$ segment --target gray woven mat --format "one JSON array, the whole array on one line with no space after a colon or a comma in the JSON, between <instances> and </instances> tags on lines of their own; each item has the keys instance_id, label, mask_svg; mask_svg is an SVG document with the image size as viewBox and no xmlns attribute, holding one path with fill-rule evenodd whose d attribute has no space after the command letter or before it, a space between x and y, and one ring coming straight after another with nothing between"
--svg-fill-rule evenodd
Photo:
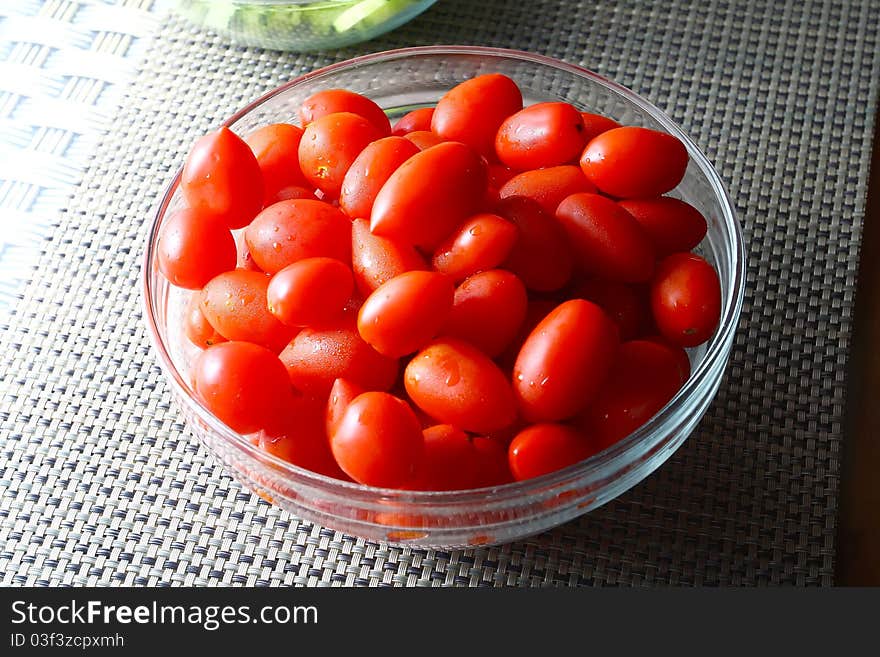
<instances>
[{"instance_id":1,"label":"gray woven mat","mask_svg":"<svg viewBox=\"0 0 880 657\"><path fill-rule=\"evenodd\" d=\"M237 48L170 18L164 25L62 223L46 246L37 272L2 339L0 582L7 584L342 584L357 585L716 584L832 584L847 350L873 118L880 77L880 5L876 2L549 2L442 0L424 15L381 40L317 57ZM658 472L622 497L587 516L528 541L474 551L431 552L372 545L305 523L259 500L224 474L182 426L149 349L139 313L138 267L150 206L195 137L256 96L305 70L371 50L428 43L466 43L522 48L580 63L636 90L670 113L709 155L728 185L744 226L750 260L742 326L723 387L698 431Z\"/></svg>"}]
</instances>

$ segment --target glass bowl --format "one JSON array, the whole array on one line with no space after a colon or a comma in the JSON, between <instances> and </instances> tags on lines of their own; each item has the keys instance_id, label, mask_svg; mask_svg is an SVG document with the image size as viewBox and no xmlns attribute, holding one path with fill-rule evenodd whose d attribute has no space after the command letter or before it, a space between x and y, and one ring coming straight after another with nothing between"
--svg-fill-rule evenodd
<instances>
[{"instance_id":1,"label":"glass bowl","mask_svg":"<svg viewBox=\"0 0 880 657\"><path fill-rule=\"evenodd\" d=\"M339 481L306 471L261 451L245 437L227 428L196 399L187 374L187 341L179 327L186 292L170 286L156 269L156 238L169 212L181 206L177 173L158 202L144 256L142 281L145 319L160 364L191 431L215 454L236 478L267 500L303 518L352 535L388 543L447 548L501 543L538 533L598 507L638 483L669 458L695 428L718 390L738 323L744 292L744 247L733 207L715 170L693 142L661 111L629 90L583 68L534 54L490 48L433 46L381 52L339 63L307 74L281 86L234 114L225 124L241 135L270 122L296 122L297 106L311 94L323 88L344 87L369 96L387 111L392 120L413 108L432 106L447 89L464 80L482 73L499 72L514 78L522 90L525 104L556 99L570 102L585 110L604 113L625 124L641 125L673 134L684 142L691 156L686 175L674 194L696 206L708 220L708 233L698 250L715 266L720 276L723 306L720 326L709 342L689 352L693 374L673 399L645 425L613 446L577 465L531 480L489 488L451 492L418 492L383 489Z\"/></svg>"},{"instance_id":2,"label":"glass bowl","mask_svg":"<svg viewBox=\"0 0 880 657\"><path fill-rule=\"evenodd\" d=\"M415 17L434 4L437 0L178 0L172 5L176 12L197 25L211 29L242 45L301 52L338 48L369 40L396 28Z\"/></svg>"}]
</instances>

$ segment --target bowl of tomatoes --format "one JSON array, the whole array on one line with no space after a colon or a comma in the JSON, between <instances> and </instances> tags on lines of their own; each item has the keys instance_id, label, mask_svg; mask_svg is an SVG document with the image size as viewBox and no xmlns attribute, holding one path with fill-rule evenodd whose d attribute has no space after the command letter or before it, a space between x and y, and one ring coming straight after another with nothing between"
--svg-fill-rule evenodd
<instances>
[{"instance_id":1,"label":"bowl of tomatoes","mask_svg":"<svg viewBox=\"0 0 880 657\"><path fill-rule=\"evenodd\" d=\"M190 430L238 480L269 502L313 522L366 539L426 547L461 547L507 542L557 526L614 499L652 473L687 439L708 409L721 383L743 302L745 260L742 235L723 183L707 158L674 122L638 94L578 66L526 52L478 47L431 46L371 54L308 73L261 97L195 142L156 206L143 261L144 316L158 361Z\"/></svg>"}]
</instances>

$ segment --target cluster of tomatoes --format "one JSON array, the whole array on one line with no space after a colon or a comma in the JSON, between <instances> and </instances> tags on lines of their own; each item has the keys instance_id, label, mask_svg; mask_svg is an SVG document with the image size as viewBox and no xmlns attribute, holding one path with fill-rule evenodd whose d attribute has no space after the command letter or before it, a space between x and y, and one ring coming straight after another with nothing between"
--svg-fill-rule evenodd
<instances>
[{"instance_id":1,"label":"cluster of tomatoes","mask_svg":"<svg viewBox=\"0 0 880 657\"><path fill-rule=\"evenodd\" d=\"M184 165L180 186L187 207L166 217L158 243L158 268L172 284L193 290L183 330L202 349L191 372L195 393L220 420L284 460L323 474L370 485L421 490L467 489L531 478L583 460L628 435L664 406L690 376L686 349L708 341L719 323L721 300L717 272L693 251L707 232L706 220L696 208L667 194L680 183L689 160L684 144L671 135L639 127L627 127L559 101L524 106L520 90L509 77L488 73L449 89L434 108L415 109L392 127L384 111L363 95L339 89L316 92L299 110L300 126L281 122L263 127L242 139L225 127L197 140Z\"/></svg>"}]
</instances>

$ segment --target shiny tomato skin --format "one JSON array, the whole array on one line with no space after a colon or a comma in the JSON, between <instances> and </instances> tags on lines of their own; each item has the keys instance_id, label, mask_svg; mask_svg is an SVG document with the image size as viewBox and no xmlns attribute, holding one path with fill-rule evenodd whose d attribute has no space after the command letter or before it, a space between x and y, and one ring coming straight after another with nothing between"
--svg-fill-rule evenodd
<instances>
[{"instance_id":1,"label":"shiny tomato skin","mask_svg":"<svg viewBox=\"0 0 880 657\"><path fill-rule=\"evenodd\" d=\"M561 289L569 280L573 272L574 258L565 232L554 217L545 212L539 204L531 199L516 197L510 197L499 202L496 208L498 214L514 223L519 231L519 238L502 266L518 275L528 289L543 292Z\"/></svg>"},{"instance_id":2,"label":"shiny tomato skin","mask_svg":"<svg viewBox=\"0 0 880 657\"><path fill-rule=\"evenodd\" d=\"M335 432L337 426L350 402L359 395L367 391L363 387L343 378L337 378L332 385L327 402L324 419L324 425L327 437Z\"/></svg>"},{"instance_id":3,"label":"shiny tomato skin","mask_svg":"<svg viewBox=\"0 0 880 657\"><path fill-rule=\"evenodd\" d=\"M717 272L705 259L693 253L676 253L668 256L659 263L650 288L650 298L654 319L661 334L670 341L682 347L693 347L709 340L719 324L721 311L721 289Z\"/></svg>"},{"instance_id":4,"label":"shiny tomato skin","mask_svg":"<svg viewBox=\"0 0 880 657\"><path fill-rule=\"evenodd\" d=\"M287 462L312 472L344 481L353 481L339 467L331 453L326 435L315 433L311 428L301 427L291 434L261 433L258 440L258 447L266 452Z\"/></svg>"},{"instance_id":5,"label":"shiny tomato skin","mask_svg":"<svg viewBox=\"0 0 880 657\"><path fill-rule=\"evenodd\" d=\"M528 422L554 422L572 417L584 408L598 392L611 368L619 342L617 328L599 306L581 299L573 299L560 304L538 324L523 344L513 368L513 383L520 411Z\"/></svg>"},{"instance_id":6,"label":"shiny tomato skin","mask_svg":"<svg viewBox=\"0 0 880 657\"><path fill-rule=\"evenodd\" d=\"M380 137L389 135L391 131L390 121L380 106L370 99L360 94L344 89L328 89L317 92L305 100L300 108L299 113L302 124L306 126L320 118L335 113L344 112L356 114L366 119L376 128Z\"/></svg>"},{"instance_id":7,"label":"shiny tomato skin","mask_svg":"<svg viewBox=\"0 0 880 657\"><path fill-rule=\"evenodd\" d=\"M180 189L188 206L205 210L222 218L230 229L237 229L246 226L262 207L264 194L261 170L256 158L248 145L225 125L217 131L208 134L197 140L187 157L180 179Z\"/></svg>"},{"instance_id":8,"label":"shiny tomato skin","mask_svg":"<svg viewBox=\"0 0 880 657\"><path fill-rule=\"evenodd\" d=\"M643 334L650 329L652 322L651 311L645 286L638 286L596 278L589 278L578 284L572 292L572 297L585 299L599 305L617 325L620 337L624 341L633 339Z\"/></svg>"},{"instance_id":9,"label":"shiny tomato skin","mask_svg":"<svg viewBox=\"0 0 880 657\"><path fill-rule=\"evenodd\" d=\"M195 345L203 349L217 343L227 341L224 337L218 333L208 321L201 309L201 295L197 293L190 298L184 314L184 331L188 339Z\"/></svg>"},{"instance_id":10,"label":"shiny tomato skin","mask_svg":"<svg viewBox=\"0 0 880 657\"><path fill-rule=\"evenodd\" d=\"M417 147L419 151L423 151L433 146L443 143L447 141L435 133L428 130L420 130L416 131L410 132L402 136L407 140Z\"/></svg>"},{"instance_id":11,"label":"shiny tomato skin","mask_svg":"<svg viewBox=\"0 0 880 657\"><path fill-rule=\"evenodd\" d=\"M283 460L315 473L350 482L349 477L342 472L332 455L324 422L325 404L323 398L294 395L292 402L278 426L260 432L257 444L263 450Z\"/></svg>"},{"instance_id":12,"label":"shiny tomato skin","mask_svg":"<svg viewBox=\"0 0 880 657\"><path fill-rule=\"evenodd\" d=\"M497 73L492 73L474 77L457 85L445 93L438 102L432 117L431 130L445 139L465 143L483 156L494 156L494 147L495 135L505 119L521 110L523 105L522 95L516 83L508 77Z\"/></svg>"},{"instance_id":13,"label":"shiny tomato skin","mask_svg":"<svg viewBox=\"0 0 880 657\"><path fill-rule=\"evenodd\" d=\"M605 449L639 428L671 400L682 385L680 366L676 353L668 347L652 341L638 340L622 343L605 384L578 420L578 424L596 443L599 449Z\"/></svg>"},{"instance_id":14,"label":"shiny tomato skin","mask_svg":"<svg viewBox=\"0 0 880 657\"><path fill-rule=\"evenodd\" d=\"M207 320L222 336L229 340L251 342L262 346L277 354L288 343L294 331L283 325L269 311L267 301L267 289L270 281L263 273L243 270L233 270L214 277L202 290L200 307Z\"/></svg>"},{"instance_id":15,"label":"shiny tomato skin","mask_svg":"<svg viewBox=\"0 0 880 657\"><path fill-rule=\"evenodd\" d=\"M194 208L183 208L169 215L161 227L157 249L158 269L172 285L189 289L200 289L214 276L235 268L237 257L235 240L223 219L202 209Z\"/></svg>"},{"instance_id":16,"label":"shiny tomato skin","mask_svg":"<svg viewBox=\"0 0 880 657\"><path fill-rule=\"evenodd\" d=\"M305 186L295 185L286 186L278 190L266 203L266 207L275 203L286 200L303 199L318 200L313 190Z\"/></svg>"},{"instance_id":17,"label":"shiny tomato skin","mask_svg":"<svg viewBox=\"0 0 880 657\"><path fill-rule=\"evenodd\" d=\"M351 218L369 218L375 198L382 186L396 169L405 161L419 152L419 147L403 137L391 136L373 142L366 146L356 158L346 173L342 183L339 201L340 208Z\"/></svg>"},{"instance_id":18,"label":"shiny tomato skin","mask_svg":"<svg viewBox=\"0 0 880 657\"><path fill-rule=\"evenodd\" d=\"M244 140L253 152L259 165L264 185L264 207L276 201L281 190L293 186L305 186L307 182L300 169L298 157L298 151L303 132L299 126L283 123L277 123L264 126L247 135Z\"/></svg>"},{"instance_id":19,"label":"shiny tomato skin","mask_svg":"<svg viewBox=\"0 0 880 657\"><path fill-rule=\"evenodd\" d=\"M550 299L529 299L526 310L526 315L516 334L502 354L496 360L505 372L511 372L516 359L522 346L535 327L553 310L557 307L558 302Z\"/></svg>"},{"instance_id":20,"label":"shiny tomato skin","mask_svg":"<svg viewBox=\"0 0 880 657\"><path fill-rule=\"evenodd\" d=\"M506 446L491 438L481 436L472 438L472 445L477 458L477 469L476 480L473 487L478 488L500 486L514 481L509 465Z\"/></svg>"},{"instance_id":21,"label":"shiny tomato skin","mask_svg":"<svg viewBox=\"0 0 880 657\"><path fill-rule=\"evenodd\" d=\"M352 238L352 267L357 288L365 298L380 286L395 277L409 271L429 269L424 257L411 245L376 235L371 233L368 219L355 219L351 224Z\"/></svg>"},{"instance_id":22,"label":"shiny tomato skin","mask_svg":"<svg viewBox=\"0 0 880 657\"><path fill-rule=\"evenodd\" d=\"M485 433L502 429L516 421L516 404L509 382L496 364L475 347L463 341L449 338L440 338L429 345L411 359L404 373L406 392L415 404L440 423L452 424L466 431Z\"/></svg>"},{"instance_id":23,"label":"shiny tomato skin","mask_svg":"<svg viewBox=\"0 0 880 657\"><path fill-rule=\"evenodd\" d=\"M410 271L395 277L378 288L365 300L358 313L358 330L362 338L381 354L395 358L412 353L423 347L441 331L451 311L455 290L452 280L440 273L425 271Z\"/></svg>"},{"instance_id":24,"label":"shiny tomato skin","mask_svg":"<svg viewBox=\"0 0 880 657\"><path fill-rule=\"evenodd\" d=\"M478 272L494 268L500 265L506 260L517 241L519 232L515 224L497 215L489 213L481 213L471 216L435 250L432 260L433 269L452 277L455 281L460 281Z\"/></svg>"},{"instance_id":25,"label":"shiny tomato skin","mask_svg":"<svg viewBox=\"0 0 880 657\"><path fill-rule=\"evenodd\" d=\"M690 358L686 350L682 347L673 343L661 336L655 335L638 338L642 341L652 342L667 348L671 351L674 357L678 368L680 385L683 386L690 376L691 370Z\"/></svg>"},{"instance_id":26,"label":"shiny tomato skin","mask_svg":"<svg viewBox=\"0 0 880 657\"><path fill-rule=\"evenodd\" d=\"M598 114L586 112L581 112L584 125L584 135L585 143L587 143L599 135L612 129L622 127L619 123L608 117Z\"/></svg>"},{"instance_id":27,"label":"shiny tomato skin","mask_svg":"<svg viewBox=\"0 0 880 657\"><path fill-rule=\"evenodd\" d=\"M488 181L489 187L499 191L509 180L518 174L518 172L502 164L494 163L489 165L488 172Z\"/></svg>"},{"instance_id":28,"label":"shiny tomato skin","mask_svg":"<svg viewBox=\"0 0 880 657\"><path fill-rule=\"evenodd\" d=\"M375 199L371 214L371 230L374 234L432 250L456 228L461 221L475 212L485 193L487 173L485 164L476 152L463 144L455 142L446 142L427 149L409 158L385 182Z\"/></svg>"},{"instance_id":29,"label":"shiny tomato skin","mask_svg":"<svg viewBox=\"0 0 880 657\"><path fill-rule=\"evenodd\" d=\"M654 247L649 237L634 218L615 202L599 194L579 193L568 197L561 202L556 211L556 216L569 238L578 257L578 263L585 272L607 279L629 283L647 282L653 273L655 258Z\"/></svg>"},{"instance_id":30,"label":"shiny tomato skin","mask_svg":"<svg viewBox=\"0 0 880 657\"><path fill-rule=\"evenodd\" d=\"M515 436L528 425L524 421L518 418L514 423L500 430L491 432L485 434L484 437L498 444L504 448L506 453L506 449Z\"/></svg>"},{"instance_id":31,"label":"shiny tomato skin","mask_svg":"<svg viewBox=\"0 0 880 657\"><path fill-rule=\"evenodd\" d=\"M267 302L269 310L279 321L288 326L297 327L326 325L341 315L354 289L354 283L351 270L347 265L336 259L324 257L314 257L300 260L287 266L272 277L267 288Z\"/></svg>"},{"instance_id":32,"label":"shiny tomato skin","mask_svg":"<svg viewBox=\"0 0 880 657\"><path fill-rule=\"evenodd\" d=\"M297 389L308 395L328 395L336 379L344 378L366 390L387 391L393 386L398 374L398 360L381 355L362 339L354 326L347 322L336 327L324 328L306 328L299 332L281 353L280 358L287 370L291 384Z\"/></svg>"},{"instance_id":33,"label":"shiny tomato skin","mask_svg":"<svg viewBox=\"0 0 880 657\"><path fill-rule=\"evenodd\" d=\"M477 347L491 358L499 356L513 340L525 318L528 302L526 289L516 275L508 271L495 269L481 272L468 278L456 288L452 309L443 331L443 335L464 340Z\"/></svg>"},{"instance_id":34,"label":"shiny tomato skin","mask_svg":"<svg viewBox=\"0 0 880 657\"><path fill-rule=\"evenodd\" d=\"M620 199L647 198L662 195L676 187L683 177L688 163L688 154L684 145L677 137L661 132L641 127L627 126L606 131L591 140L584 150L580 160L580 165L586 176L601 192Z\"/></svg>"},{"instance_id":35,"label":"shiny tomato skin","mask_svg":"<svg viewBox=\"0 0 880 657\"><path fill-rule=\"evenodd\" d=\"M593 455L596 451L595 445L576 429L567 425L554 423L539 423L531 425L518 433L509 446L508 451L510 470L517 481L526 480L556 471L583 461Z\"/></svg>"},{"instance_id":36,"label":"shiny tomato skin","mask_svg":"<svg viewBox=\"0 0 880 657\"><path fill-rule=\"evenodd\" d=\"M403 136L409 133L417 131L430 131L432 117L435 109L431 107L427 107L410 111L399 119L393 126L392 135L399 136Z\"/></svg>"},{"instance_id":37,"label":"shiny tomato skin","mask_svg":"<svg viewBox=\"0 0 880 657\"><path fill-rule=\"evenodd\" d=\"M195 391L197 395L213 414L235 431L242 433L252 433L275 421L292 401L292 392L283 366L275 354L261 346L247 342L229 341L214 345L201 352L195 361L194 368Z\"/></svg>"},{"instance_id":38,"label":"shiny tomato skin","mask_svg":"<svg viewBox=\"0 0 880 657\"><path fill-rule=\"evenodd\" d=\"M245 241L254 260L263 271L273 274L296 261L310 257L325 256L345 262L351 262L351 222L342 212L325 202L309 199L293 199L276 203L264 209L245 230Z\"/></svg>"},{"instance_id":39,"label":"shiny tomato skin","mask_svg":"<svg viewBox=\"0 0 880 657\"><path fill-rule=\"evenodd\" d=\"M345 175L350 166L367 145L383 136L368 120L359 115L347 112L340 112L323 116L308 124L304 132L298 151L298 159L301 171L309 184L320 190L330 199L338 198Z\"/></svg>"},{"instance_id":40,"label":"shiny tomato skin","mask_svg":"<svg viewBox=\"0 0 880 657\"><path fill-rule=\"evenodd\" d=\"M441 491L464 490L473 488L478 476L479 458L468 435L460 429L452 425L440 424L423 429L424 451L422 462L414 477L405 487L410 490Z\"/></svg>"},{"instance_id":41,"label":"shiny tomato skin","mask_svg":"<svg viewBox=\"0 0 880 657\"><path fill-rule=\"evenodd\" d=\"M587 180L580 168L572 165L563 165L522 172L510 178L499 190L499 197L503 199L513 196L527 197L539 203L546 212L553 215L561 201L572 194L580 192L596 192L595 186Z\"/></svg>"},{"instance_id":42,"label":"shiny tomato skin","mask_svg":"<svg viewBox=\"0 0 880 657\"><path fill-rule=\"evenodd\" d=\"M499 128L495 140L495 152L502 163L513 169L520 171L563 165L577 158L585 146L583 120L579 111L569 103L559 102L543 102L526 107L505 120Z\"/></svg>"},{"instance_id":43,"label":"shiny tomato skin","mask_svg":"<svg viewBox=\"0 0 880 657\"><path fill-rule=\"evenodd\" d=\"M496 214L496 208L500 200L497 189L487 185L483 198L479 206L479 211L483 213Z\"/></svg>"},{"instance_id":44,"label":"shiny tomato skin","mask_svg":"<svg viewBox=\"0 0 880 657\"><path fill-rule=\"evenodd\" d=\"M619 205L634 217L651 239L659 256L677 252L689 251L696 247L706 235L707 223L701 212L687 202L671 197L658 197L649 199L633 199L620 201Z\"/></svg>"},{"instance_id":45,"label":"shiny tomato skin","mask_svg":"<svg viewBox=\"0 0 880 657\"><path fill-rule=\"evenodd\" d=\"M424 441L420 424L408 403L386 392L365 392L350 402L330 439L331 450L341 469L354 480L365 485L384 487L401 487L414 477L424 455Z\"/></svg>"}]
</instances>

